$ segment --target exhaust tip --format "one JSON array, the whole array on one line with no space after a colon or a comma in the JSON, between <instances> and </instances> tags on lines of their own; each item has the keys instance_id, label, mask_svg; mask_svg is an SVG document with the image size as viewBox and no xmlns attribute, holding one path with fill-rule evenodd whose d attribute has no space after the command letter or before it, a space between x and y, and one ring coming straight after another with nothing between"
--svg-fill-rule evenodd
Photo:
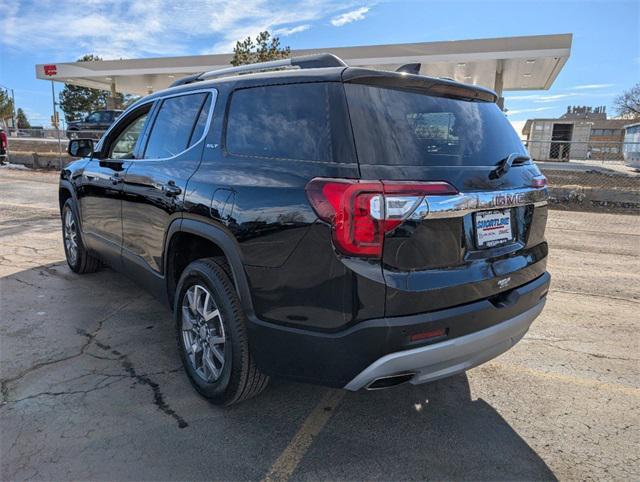
<instances>
[{"instance_id":1,"label":"exhaust tip","mask_svg":"<svg viewBox=\"0 0 640 482\"><path fill-rule=\"evenodd\" d=\"M366 390L380 390L393 387L402 384L411 380L415 376L415 372L407 372L378 378L369 383L366 387Z\"/></svg>"}]
</instances>

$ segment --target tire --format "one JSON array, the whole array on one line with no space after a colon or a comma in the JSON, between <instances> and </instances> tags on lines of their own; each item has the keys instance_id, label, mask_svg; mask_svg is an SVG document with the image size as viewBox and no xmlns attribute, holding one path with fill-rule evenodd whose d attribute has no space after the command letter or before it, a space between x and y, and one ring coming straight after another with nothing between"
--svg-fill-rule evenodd
<instances>
[{"instance_id":1,"label":"tire","mask_svg":"<svg viewBox=\"0 0 640 482\"><path fill-rule=\"evenodd\" d=\"M181 275L176 292L174 311L178 348L184 368L193 387L204 397L214 404L228 406L250 398L262 392L268 384L269 377L261 373L255 365L249 349L245 315L241 307L239 298L230 277L221 265L212 258L207 258L194 261L188 265Z\"/></svg>"},{"instance_id":2,"label":"tire","mask_svg":"<svg viewBox=\"0 0 640 482\"><path fill-rule=\"evenodd\" d=\"M98 270L101 264L99 260L88 252L83 243L76 213L71 197L64 203L62 211L62 225L63 245L68 266L74 272L79 274L92 273Z\"/></svg>"}]
</instances>

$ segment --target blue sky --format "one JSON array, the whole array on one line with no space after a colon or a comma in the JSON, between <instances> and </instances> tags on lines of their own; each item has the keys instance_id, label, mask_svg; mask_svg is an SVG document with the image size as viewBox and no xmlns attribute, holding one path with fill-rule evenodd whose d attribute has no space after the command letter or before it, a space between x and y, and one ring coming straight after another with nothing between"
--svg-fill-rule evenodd
<instances>
[{"instance_id":1,"label":"blue sky","mask_svg":"<svg viewBox=\"0 0 640 482\"><path fill-rule=\"evenodd\" d=\"M51 113L51 88L49 82L35 79L34 64L72 61L86 53L95 53L107 58L131 58L230 52L235 41L265 29L280 35L282 43L293 48L310 48L565 33L574 34L571 56L550 91L505 92L509 117L517 126L530 117L554 117L563 113L568 105L607 105L609 112L614 97L640 80L640 2L619 0L599 1L540 0L536 1L404 1L400 0L358 1L315 0L299 1L260 0L226 1L222 0L148 0L142 1L106 0L44 0L34 1L0 0L0 85L15 89L16 105L23 108L33 124L48 124Z\"/></svg>"}]
</instances>

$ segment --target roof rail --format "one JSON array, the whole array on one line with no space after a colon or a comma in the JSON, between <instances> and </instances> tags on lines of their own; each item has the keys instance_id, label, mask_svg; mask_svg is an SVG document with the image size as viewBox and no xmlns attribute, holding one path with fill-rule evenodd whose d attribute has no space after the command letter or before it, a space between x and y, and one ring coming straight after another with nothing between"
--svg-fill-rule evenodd
<instances>
[{"instance_id":1,"label":"roof rail","mask_svg":"<svg viewBox=\"0 0 640 482\"><path fill-rule=\"evenodd\" d=\"M178 79L172 83L169 87L173 87L181 85L183 85L195 82L200 80L199 78L202 74L202 72L194 74Z\"/></svg>"},{"instance_id":2,"label":"roof rail","mask_svg":"<svg viewBox=\"0 0 640 482\"><path fill-rule=\"evenodd\" d=\"M302 69L336 67L347 67L346 63L335 55L327 53L313 55L249 64L215 70L193 75L179 79L172 83L170 87L186 84L199 81L239 74L281 69L292 69L297 68Z\"/></svg>"},{"instance_id":3,"label":"roof rail","mask_svg":"<svg viewBox=\"0 0 640 482\"><path fill-rule=\"evenodd\" d=\"M396 72L403 73L413 74L418 75L420 74L421 64L422 63L410 63L400 66L397 70L396 68Z\"/></svg>"}]
</instances>

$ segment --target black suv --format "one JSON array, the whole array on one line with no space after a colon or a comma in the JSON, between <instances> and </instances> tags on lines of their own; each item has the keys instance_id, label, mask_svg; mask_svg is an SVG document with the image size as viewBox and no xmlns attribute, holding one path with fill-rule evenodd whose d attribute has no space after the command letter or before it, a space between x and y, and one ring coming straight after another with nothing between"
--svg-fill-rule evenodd
<instances>
[{"instance_id":1,"label":"black suv","mask_svg":"<svg viewBox=\"0 0 640 482\"><path fill-rule=\"evenodd\" d=\"M95 111L90 114L82 121L73 121L68 123L66 134L67 134L68 139L85 138L99 139L102 134L121 114L123 110L102 110L98 111Z\"/></svg>"},{"instance_id":2,"label":"black suv","mask_svg":"<svg viewBox=\"0 0 640 482\"><path fill-rule=\"evenodd\" d=\"M348 67L337 57L321 55L220 70L191 77L166 90L152 94L129 108L95 145L89 140L70 141L69 152L79 159L62 170L59 195L66 257L70 268L77 273L94 272L102 261L124 272L168 302L174 311L178 344L185 370L196 390L215 403L232 404L262 391L270 375L353 390L386 388L403 382L421 383L452 375L487 361L515 345L544 307L550 279L546 271L547 247L544 236L547 213L546 179L532 162L489 89L411 74Z\"/></svg>"}]
</instances>

